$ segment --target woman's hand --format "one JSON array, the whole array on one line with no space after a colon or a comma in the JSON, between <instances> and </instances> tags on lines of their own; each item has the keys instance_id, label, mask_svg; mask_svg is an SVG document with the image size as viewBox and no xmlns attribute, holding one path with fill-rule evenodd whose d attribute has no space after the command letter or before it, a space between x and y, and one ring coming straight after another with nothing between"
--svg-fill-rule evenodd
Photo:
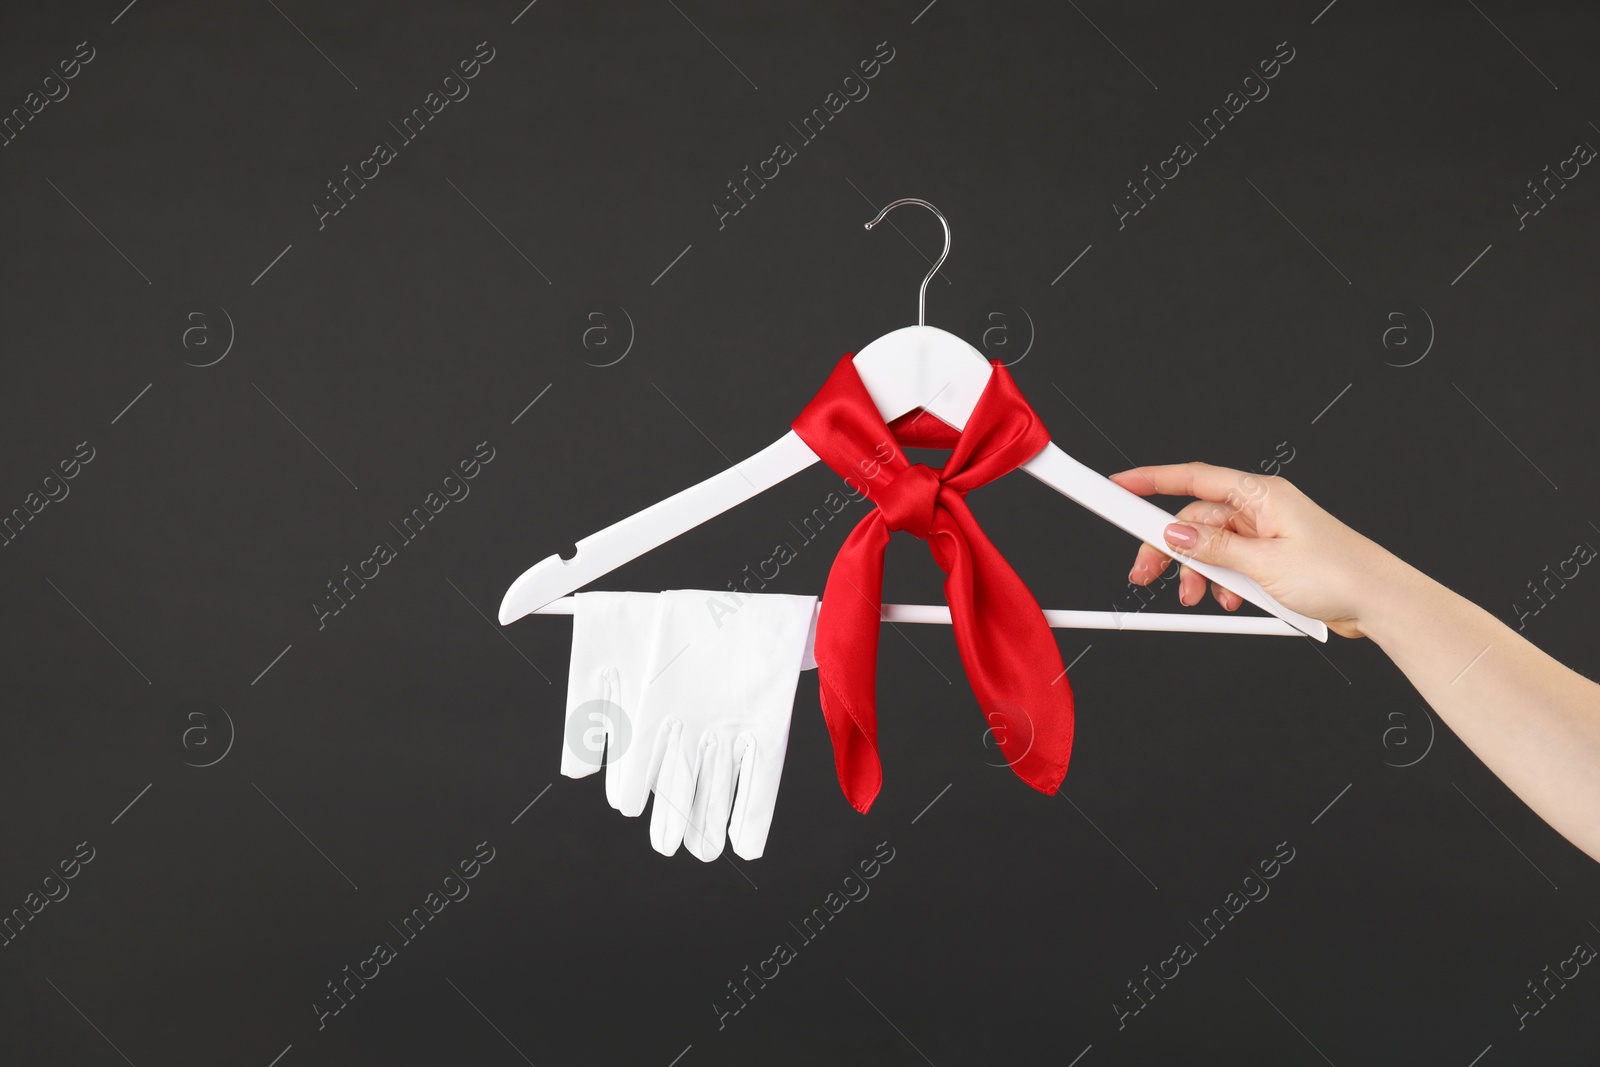
<instances>
[{"instance_id":1,"label":"woman's hand","mask_svg":"<svg viewBox=\"0 0 1600 1067\"><path fill-rule=\"evenodd\" d=\"M1128 577L1134 584L1147 585L1166 570L1170 557L1190 558L1231 568L1250 576L1285 606L1326 623L1335 632L1346 637L1364 637L1362 622L1385 583L1396 580L1410 568L1385 550L1332 516L1285 479L1196 462L1142 467L1112 475L1111 481L1137 494L1198 497L1176 513L1179 521L1165 527L1166 547L1142 545ZM1188 566L1180 567L1179 598L1184 605L1196 605L1205 594L1207 580ZM1237 594L1213 583L1213 595L1224 608L1235 611L1243 601Z\"/></svg>"}]
</instances>

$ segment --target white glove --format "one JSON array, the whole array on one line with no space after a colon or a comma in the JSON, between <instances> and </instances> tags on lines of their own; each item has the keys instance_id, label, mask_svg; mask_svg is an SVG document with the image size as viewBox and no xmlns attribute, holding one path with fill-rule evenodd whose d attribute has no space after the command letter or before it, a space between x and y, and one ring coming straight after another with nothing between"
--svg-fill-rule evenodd
<instances>
[{"instance_id":1,"label":"white glove","mask_svg":"<svg viewBox=\"0 0 1600 1067\"><path fill-rule=\"evenodd\" d=\"M657 595L625 593L578 594L574 618L574 640L563 773L575 778L598 770L601 746L606 747L608 801L627 816L639 816L651 791L657 795L650 826L653 847L672 856L682 842L702 861L717 859L730 836L735 853L748 860L761 856L776 803L796 685L815 616L815 597L765 594L743 598L731 613L724 598L706 591L678 590Z\"/></svg>"},{"instance_id":2,"label":"white glove","mask_svg":"<svg viewBox=\"0 0 1600 1067\"><path fill-rule=\"evenodd\" d=\"M642 761L649 751L647 777L656 796L651 823L652 845L664 855L674 854L681 840L703 862L717 858L730 837L736 854L748 860L761 857L775 807L786 749L797 680L816 605L816 597L761 593L741 600L733 614L726 611L724 598L697 589L662 592L642 706L645 720L636 752Z\"/></svg>"}]
</instances>

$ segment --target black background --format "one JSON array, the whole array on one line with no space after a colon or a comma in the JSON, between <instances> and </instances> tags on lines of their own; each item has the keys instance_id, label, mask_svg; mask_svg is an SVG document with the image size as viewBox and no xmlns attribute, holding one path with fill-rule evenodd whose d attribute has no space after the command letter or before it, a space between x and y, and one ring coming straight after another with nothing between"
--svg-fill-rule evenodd
<instances>
[{"instance_id":1,"label":"black background","mask_svg":"<svg viewBox=\"0 0 1600 1067\"><path fill-rule=\"evenodd\" d=\"M883 795L865 818L839 795L811 672L802 677L782 795L763 860L664 858L604 801L602 780L558 777L569 619L492 622L502 591L525 567L776 439L843 353L910 321L938 226L913 207L870 234L861 224L897 196L929 198L953 221L954 255L928 294L929 319L1004 358L1060 445L1099 471L1195 458L1249 468L1293 449L1285 474L1343 519L1502 616L1580 542L1600 544L1593 472L1598 179L1586 169L1520 230L1512 202L1596 130L1593 8L1578 4L974 4L495 3L11 4L0 33L0 109L11 110L85 39L97 55L1 153L6 351L0 400L0 511L10 512L83 440L96 458L0 552L6 655L0 907L14 909L84 840L96 857L0 954L0 1061L73 1064L962 1063L1593 1064L1600 979L1586 970L1519 1031L1513 1001L1580 941L1600 942L1597 867L1534 816L1435 720L1377 648L1358 642L1058 630L1078 701L1077 751L1061 797L1037 795L997 763L946 628L907 626L881 644ZM973 494L974 510L1046 607L1126 606L1130 539L1020 474ZM819 466L614 573L601 588L718 587L764 557L838 482ZM496 457L416 541L320 631L311 605L483 440ZM496 851L471 888L320 1031L312 1004L484 840ZM323 230L310 204L484 40L494 61ZM885 40L895 58L747 207L719 230L712 203ZM1294 61L1121 230L1110 205L1285 40ZM896 858L722 1029L714 1005L883 841ZM1526 624L1531 640L1588 673L1600 579L1581 575ZM1190 930L1283 841L1296 856L1212 945ZM1184 939L1199 957L1120 1031L1113 1001ZM895 539L886 597L937 603L940 575L919 545ZM820 592L842 521L782 573L779 591Z\"/></svg>"}]
</instances>

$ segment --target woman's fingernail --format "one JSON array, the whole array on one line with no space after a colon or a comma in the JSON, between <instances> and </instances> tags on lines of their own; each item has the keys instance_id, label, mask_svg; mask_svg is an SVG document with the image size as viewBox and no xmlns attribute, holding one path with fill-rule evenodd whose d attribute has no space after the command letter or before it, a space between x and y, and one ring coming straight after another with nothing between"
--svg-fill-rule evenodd
<instances>
[{"instance_id":1,"label":"woman's fingernail","mask_svg":"<svg viewBox=\"0 0 1600 1067\"><path fill-rule=\"evenodd\" d=\"M1197 532L1193 527L1178 523L1173 523L1166 526L1164 530L1164 536L1168 543L1181 548L1193 548L1197 542L1198 537Z\"/></svg>"}]
</instances>

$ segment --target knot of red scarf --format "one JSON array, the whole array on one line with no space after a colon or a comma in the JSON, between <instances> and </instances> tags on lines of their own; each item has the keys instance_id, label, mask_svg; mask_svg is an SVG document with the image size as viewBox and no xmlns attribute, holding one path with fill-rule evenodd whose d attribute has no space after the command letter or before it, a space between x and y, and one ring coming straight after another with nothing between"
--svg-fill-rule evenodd
<instances>
[{"instance_id":1,"label":"knot of red scarf","mask_svg":"<svg viewBox=\"0 0 1600 1067\"><path fill-rule=\"evenodd\" d=\"M1050 436L999 361L963 430L959 431L919 410L886 425L855 369L852 355L846 355L791 427L832 470L863 488L876 506L847 537L830 569L817 626L815 649L822 708L831 737L840 784L851 805L866 813L881 788L882 772L876 741L876 660L882 608L883 553L892 531L906 531L926 543L943 572L956 642L971 686L1003 756L1018 776L1042 793L1053 794L1066 774L1074 730L1073 698L1056 642L1033 595L980 528L966 503L966 493L1015 469L1046 446ZM910 463L900 446L953 448L943 468Z\"/></svg>"},{"instance_id":2,"label":"knot of red scarf","mask_svg":"<svg viewBox=\"0 0 1600 1067\"><path fill-rule=\"evenodd\" d=\"M926 539L931 531L941 483L938 472L922 464L914 464L892 479L876 500L889 531L905 531L920 539Z\"/></svg>"}]
</instances>

